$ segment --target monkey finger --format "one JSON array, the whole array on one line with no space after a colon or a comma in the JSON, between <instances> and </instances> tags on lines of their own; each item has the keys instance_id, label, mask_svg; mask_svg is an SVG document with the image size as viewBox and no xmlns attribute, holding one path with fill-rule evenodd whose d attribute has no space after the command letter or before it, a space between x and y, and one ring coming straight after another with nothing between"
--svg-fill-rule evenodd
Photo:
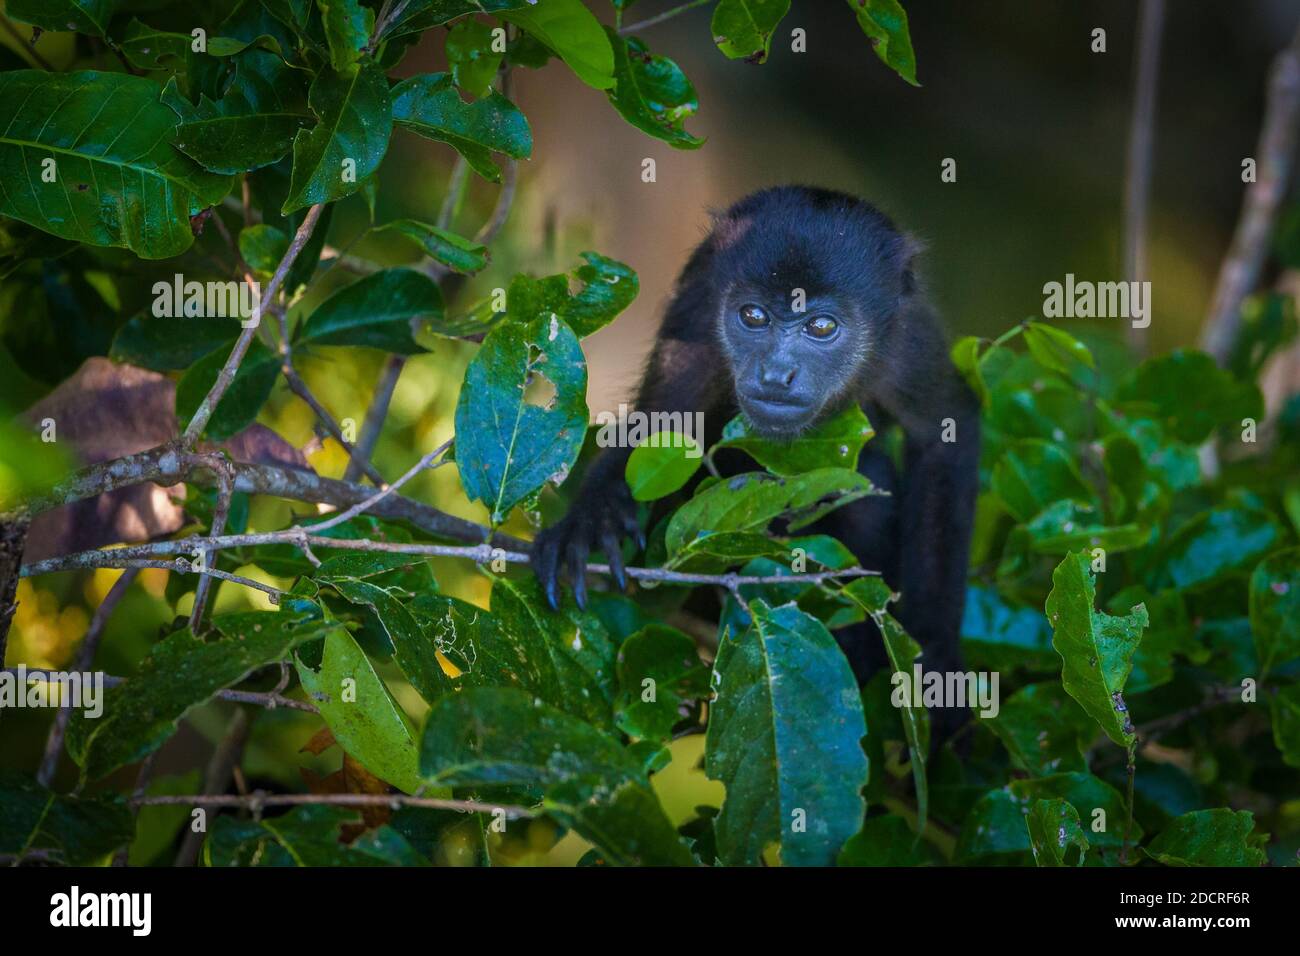
<instances>
[{"instance_id":1,"label":"monkey finger","mask_svg":"<svg viewBox=\"0 0 1300 956\"><path fill-rule=\"evenodd\" d=\"M610 530L604 530L601 536L601 543L608 559L614 581L620 590L626 590L626 576L624 568L620 542L616 534Z\"/></svg>"},{"instance_id":2,"label":"monkey finger","mask_svg":"<svg viewBox=\"0 0 1300 956\"><path fill-rule=\"evenodd\" d=\"M573 541L568 548L568 564L575 601L580 609L585 610L587 593L585 574L585 569L588 552L588 547L585 542Z\"/></svg>"},{"instance_id":3,"label":"monkey finger","mask_svg":"<svg viewBox=\"0 0 1300 956\"><path fill-rule=\"evenodd\" d=\"M560 544L555 535L544 535L538 542L534 550L534 566L548 603L552 610L559 610L559 574Z\"/></svg>"}]
</instances>

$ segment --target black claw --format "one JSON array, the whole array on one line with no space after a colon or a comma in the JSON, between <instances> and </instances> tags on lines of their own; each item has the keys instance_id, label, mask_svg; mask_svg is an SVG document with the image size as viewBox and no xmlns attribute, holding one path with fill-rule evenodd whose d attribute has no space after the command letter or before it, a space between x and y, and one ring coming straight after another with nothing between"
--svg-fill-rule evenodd
<instances>
[{"instance_id":1,"label":"black claw","mask_svg":"<svg viewBox=\"0 0 1300 956\"><path fill-rule=\"evenodd\" d=\"M602 536L602 546L606 553L615 583L620 590L626 590L626 577L623 564L621 549L618 538L614 533L606 531Z\"/></svg>"},{"instance_id":2,"label":"black claw","mask_svg":"<svg viewBox=\"0 0 1300 956\"><path fill-rule=\"evenodd\" d=\"M546 580L544 589L546 598L550 608L554 611L558 611L559 607L559 593L558 582L554 576L549 576Z\"/></svg>"},{"instance_id":3,"label":"black claw","mask_svg":"<svg viewBox=\"0 0 1300 956\"><path fill-rule=\"evenodd\" d=\"M585 610L587 593L585 577L585 568L588 548L584 542L576 541L570 545L568 552L568 564L575 600L580 610Z\"/></svg>"}]
</instances>

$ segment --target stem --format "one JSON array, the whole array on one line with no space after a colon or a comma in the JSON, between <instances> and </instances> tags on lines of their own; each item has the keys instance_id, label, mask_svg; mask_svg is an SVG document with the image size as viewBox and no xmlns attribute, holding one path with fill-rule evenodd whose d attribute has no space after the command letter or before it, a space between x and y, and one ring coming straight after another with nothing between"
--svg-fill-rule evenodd
<instances>
[{"instance_id":1,"label":"stem","mask_svg":"<svg viewBox=\"0 0 1300 956\"><path fill-rule=\"evenodd\" d=\"M323 209L323 204L316 204L309 209L272 278L255 308L254 323L243 329L231 353L212 387L202 401L188 425L182 439L186 447L191 447L202 433L222 397L231 384L260 324L262 315L262 302L271 302L286 278L289 270L312 234Z\"/></svg>"},{"instance_id":2,"label":"stem","mask_svg":"<svg viewBox=\"0 0 1300 956\"><path fill-rule=\"evenodd\" d=\"M282 708L297 710L308 713L318 713L317 708L310 703L283 696L279 691L261 692L221 689L214 694L214 698L237 703L245 703L271 710ZM18 667L3 668L3 672L28 679L43 679L48 681L59 677L63 672L26 668L20 672ZM104 674L103 679L105 689L124 684L128 679L120 676Z\"/></svg>"},{"instance_id":3,"label":"stem","mask_svg":"<svg viewBox=\"0 0 1300 956\"><path fill-rule=\"evenodd\" d=\"M537 816L539 812L522 806L486 803L480 801L411 796L403 794L268 794L263 791L256 791L245 796L220 794L146 796L131 802L137 806L166 805L196 805L245 809L255 812L269 806L330 805L340 806L400 808L413 807L487 813L502 812L509 818L527 818Z\"/></svg>"},{"instance_id":4,"label":"stem","mask_svg":"<svg viewBox=\"0 0 1300 956\"><path fill-rule=\"evenodd\" d=\"M395 482L383 488L374 495L327 520L311 527L311 532L316 533L336 526L366 511L394 492L420 472L429 467L433 459L442 456L453 442L448 440L425 456Z\"/></svg>"},{"instance_id":5,"label":"stem","mask_svg":"<svg viewBox=\"0 0 1300 956\"><path fill-rule=\"evenodd\" d=\"M704 6L713 0L690 0L690 1L656 15L626 26L622 26L618 30L619 35L626 36L639 31L666 21L697 7Z\"/></svg>"},{"instance_id":6,"label":"stem","mask_svg":"<svg viewBox=\"0 0 1300 956\"><path fill-rule=\"evenodd\" d=\"M249 722L245 712L240 708L234 714L221 741L214 752L205 771L204 790L210 793L224 790L229 784L233 772L240 762L249 731ZM175 866L193 866L204 841L205 832L195 832L191 827L186 830L185 837L175 859ZM142 796L133 800L133 806L153 805L162 798ZM196 802L206 810L215 809L217 805L208 803L206 799Z\"/></svg>"},{"instance_id":7,"label":"stem","mask_svg":"<svg viewBox=\"0 0 1300 956\"><path fill-rule=\"evenodd\" d=\"M165 556L189 553L199 548L209 551L277 544L430 557L455 557L486 563L496 560L524 564L532 560L528 553L495 548L491 544L449 545L324 537L312 534L312 528L291 528L286 530L211 537L194 536L182 539L108 549L87 550L26 565L20 571L24 577L59 571L105 567L142 566L176 569L172 562L162 560ZM804 574L779 575L705 574L658 568L629 567L625 570L628 578L676 584L714 584L732 591L743 585L806 583L815 584L836 579L876 575L880 572L857 567ZM268 586L209 569L206 573L248 584L262 590L277 591ZM608 564L590 563L585 566L588 572L603 575L612 574Z\"/></svg>"}]
</instances>

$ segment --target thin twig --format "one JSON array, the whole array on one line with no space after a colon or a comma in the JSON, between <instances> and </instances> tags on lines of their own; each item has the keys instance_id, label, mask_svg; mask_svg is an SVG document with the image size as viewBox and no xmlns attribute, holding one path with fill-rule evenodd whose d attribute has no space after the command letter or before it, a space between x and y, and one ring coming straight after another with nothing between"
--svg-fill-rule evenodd
<instances>
[{"instance_id":1,"label":"thin twig","mask_svg":"<svg viewBox=\"0 0 1300 956\"><path fill-rule=\"evenodd\" d=\"M711 3L713 0L690 0L690 1L656 15L632 24L621 27L618 31L619 35L626 36L639 31L666 21L690 10Z\"/></svg>"},{"instance_id":2,"label":"thin twig","mask_svg":"<svg viewBox=\"0 0 1300 956\"><path fill-rule=\"evenodd\" d=\"M154 750L141 761L132 795L132 801L139 801L146 796L149 782L151 778L158 751ZM128 865L129 859L130 841L118 850L113 859L112 866L117 867L124 867ZM130 806L131 815L138 818L139 804L133 802Z\"/></svg>"},{"instance_id":3,"label":"thin twig","mask_svg":"<svg viewBox=\"0 0 1300 956\"><path fill-rule=\"evenodd\" d=\"M206 768L203 788L206 793L215 793L224 790L229 784L232 774L239 763L249 734L249 721L246 713L241 708L234 713ZM197 832L192 825L186 830L184 839L173 864L179 867L194 865L203 842L206 829ZM163 798L143 796L132 802L135 806L152 805ZM209 803L206 797L194 802L202 808L206 817L209 808L216 809L216 804Z\"/></svg>"},{"instance_id":4,"label":"thin twig","mask_svg":"<svg viewBox=\"0 0 1300 956\"><path fill-rule=\"evenodd\" d=\"M253 323L244 328L212 387L202 401L186 428L182 439L185 445L192 446L206 426L222 397L231 384L260 324L262 315L262 302L271 302L285 280L290 269L312 234L320 217L324 205L319 203L309 208L303 220L280 263L254 309Z\"/></svg>"},{"instance_id":5,"label":"thin twig","mask_svg":"<svg viewBox=\"0 0 1300 956\"><path fill-rule=\"evenodd\" d=\"M367 410L352 458L344 473L343 480L353 482L359 478L372 457L387 414L393 393L406 361L406 356L394 354L388 357L376 391Z\"/></svg>"},{"instance_id":6,"label":"thin twig","mask_svg":"<svg viewBox=\"0 0 1300 956\"><path fill-rule=\"evenodd\" d=\"M216 504L210 529L210 536L218 536L224 532L234 490L234 475L229 460L217 453L205 456L217 477L218 483ZM214 575L203 574L197 583L190 615L191 628L197 633L201 626ZM212 559L207 552L198 552L205 564Z\"/></svg>"},{"instance_id":7,"label":"thin twig","mask_svg":"<svg viewBox=\"0 0 1300 956\"><path fill-rule=\"evenodd\" d=\"M84 551L22 566L22 576L32 576L64 570L128 566L173 567L172 563L160 559L165 556L189 553L197 549L211 551L276 544L307 545L323 548L430 557L457 557L483 564L499 560L511 563L530 563L529 553L495 548L489 544L467 546L336 538L312 535L310 528L292 528L287 530L212 537L193 536L189 538L116 548ZM706 574L658 568L628 567L625 572L628 578L674 584L714 584L732 591L743 585L806 583L815 584L836 579L875 575L880 572L856 567L812 573L781 575ZM608 564L591 563L586 565L588 573L612 575ZM253 587L268 588L258 582L250 582Z\"/></svg>"},{"instance_id":8,"label":"thin twig","mask_svg":"<svg viewBox=\"0 0 1300 956\"><path fill-rule=\"evenodd\" d=\"M214 696L218 699L239 703L245 703L273 710L281 707L311 713L318 713L317 708L310 703L283 696L279 691L261 692L221 689ZM21 671L16 667L7 667L2 672L31 679L54 680L66 673L45 669L35 669L25 668ZM111 688L127 682L128 678L105 674L102 679L104 688Z\"/></svg>"},{"instance_id":9,"label":"thin twig","mask_svg":"<svg viewBox=\"0 0 1300 956\"><path fill-rule=\"evenodd\" d=\"M247 796L220 794L146 796L132 802L136 805L196 805L245 809L257 813L261 808L272 806L326 805L360 807L382 807L396 809L407 807L452 810L464 812L501 813L508 818L528 818L537 816L540 811L516 805L487 803L482 801L412 796L403 794L269 794L263 791L255 791Z\"/></svg>"},{"instance_id":10,"label":"thin twig","mask_svg":"<svg viewBox=\"0 0 1300 956\"><path fill-rule=\"evenodd\" d=\"M1125 235L1125 273L1128 281L1138 282L1147 280L1147 233L1159 66L1166 0L1141 0L1135 60L1135 81L1134 102L1131 116L1126 164L1124 205ZM1146 353L1148 329L1135 327L1131 323L1128 330L1129 342L1140 357Z\"/></svg>"},{"instance_id":11,"label":"thin twig","mask_svg":"<svg viewBox=\"0 0 1300 956\"><path fill-rule=\"evenodd\" d=\"M427 454L392 484L382 488L369 498L322 522L311 526L310 531L314 534L327 530L365 512L404 485L417 474L430 467L435 458L441 457L451 445L453 441L449 440Z\"/></svg>"},{"instance_id":12,"label":"thin twig","mask_svg":"<svg viewBox=\"0 0 1300 956\"><path fill-rule=\"evenodd\" d=\"M282 371L291 391L307 403L326 430L349 454L350 462L356 463L363 474L378 486L385 485L383 477L360 453L356 446L346 439L339 424L311 391L292 364L286 359L282 367Z\"/></svg>"},{"instance_id":13,"label":"thin twig","mask_svg":"<svg viewBox=\"0 0 1300 956\"><path fill-rule=\"evenodd\" d=\"M79 673L90 671L97 649L111 615L138 575L139 569L131 568L125 570L117 579L94 612L90 624L73 660L71 671ZM56 772L65 734L72 712L70 705L62 704L48 734L42 761L35 777L42 787L49 788Z\"/></svg>"},{"instance_id":14,"label":"thin twig","mask_svg":"<svg viewBox=\"0 0 1300 956\"><path fill-rule=\"evenodd\" d=\"M1257 284L1268 250L1274 222L1291 176L1300 119L1300 27L1289 44L1276 58L1273 63L1264 119L1256 151L1257 181L1248 187L1230 249L1221 266L1211 304L1201 335L1201 347L1224 366L1233 351L1240 329L1242 303Z\"/></svg>"}]
</instances>

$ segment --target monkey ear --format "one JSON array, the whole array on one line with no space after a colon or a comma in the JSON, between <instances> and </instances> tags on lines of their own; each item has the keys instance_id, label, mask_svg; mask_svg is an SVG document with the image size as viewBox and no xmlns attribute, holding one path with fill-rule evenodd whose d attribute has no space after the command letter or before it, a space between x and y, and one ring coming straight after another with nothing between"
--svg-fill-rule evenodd
<instances>
[{"instance_id":1,"label":"monkey ear","mask_svg":"<svg viewBox=\"0 0 1300 956\"><path fill-rule=\"evenodd\" d=\"M910 234L900 233L887 240L883 251L883 257L898 269L901 275L904 294L911 294L917 290L916 269L915 263L924 250L924 243L918 238Z\"/></svg>"}]
</instances>

